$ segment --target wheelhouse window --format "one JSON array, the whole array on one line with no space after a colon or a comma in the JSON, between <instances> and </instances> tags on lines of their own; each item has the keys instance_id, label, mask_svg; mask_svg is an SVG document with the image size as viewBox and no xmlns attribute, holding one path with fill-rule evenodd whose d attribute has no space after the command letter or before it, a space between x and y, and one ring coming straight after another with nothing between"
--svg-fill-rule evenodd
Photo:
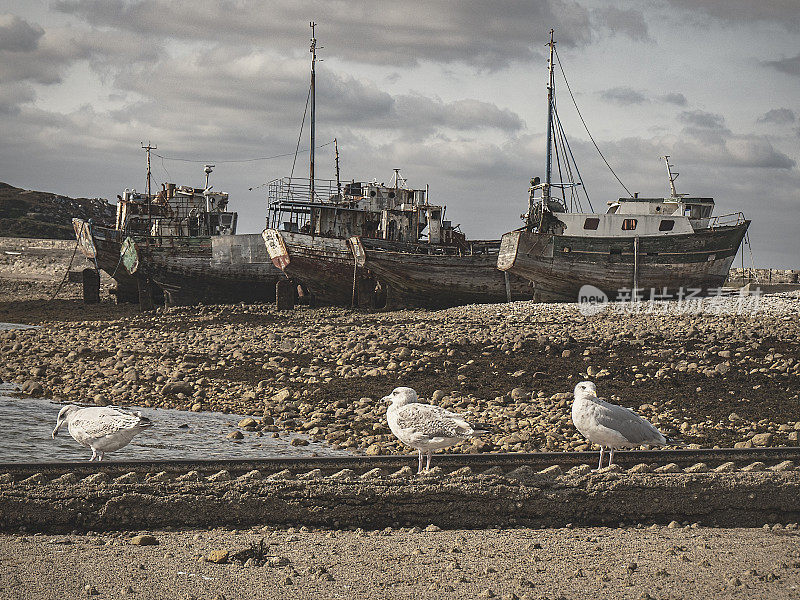
<instances>
[{"instance_id":1,"label":"wheelhouse window","mask_svg":"<svg viewBox=\"0 0 800 600\"><path fill-rule=\"evenodd\" d=\"M585 219L583 227L586 230L597 230L599 223L599 217L589 217Z\"/></svg>"},{"instance_id":2,"label":"wheelhouse window","mask_svg":"<svg viewBox=\"0 0 800 600\"><path fill-rule=\"evenodd\" d=\"M635 219L624 219L622 225L622 230L635 230L637 225L637 220Z\"/></svg>"},{"instance_id":3,"label":"wheelhouse window","mask_svg":"<svg viewBox=\"0 0 800 600\"><path fill-rule=\"evenodd\" d=\"M674 220L668 219L662 219L659 225L659 231L664 232L673 230L675 224Z\"/></svg>"}]
</instances>

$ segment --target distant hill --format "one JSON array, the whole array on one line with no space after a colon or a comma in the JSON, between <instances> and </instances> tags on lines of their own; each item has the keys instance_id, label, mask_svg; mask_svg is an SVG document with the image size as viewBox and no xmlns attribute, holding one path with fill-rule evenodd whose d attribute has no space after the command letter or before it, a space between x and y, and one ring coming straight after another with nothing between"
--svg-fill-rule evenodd
<instances>
[{"instance_id":1,"label":"distant hill","mask_svg":"<svg viewBox=\"0 0 800 600\"><path fill-rule=\"evenodd\" d=\"M115 221L116 206L103 199L71 198L47 192L25 190L0 182L0 236L14 237L61 239L74 239L74 233L71 221L73 217L93 220L99 223Z\"/></svg>"}]
</instances>

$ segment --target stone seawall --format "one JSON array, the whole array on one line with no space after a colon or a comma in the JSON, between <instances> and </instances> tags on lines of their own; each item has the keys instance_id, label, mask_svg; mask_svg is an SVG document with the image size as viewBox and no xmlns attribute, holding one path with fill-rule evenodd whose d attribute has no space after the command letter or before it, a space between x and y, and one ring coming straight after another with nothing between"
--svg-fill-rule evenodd
<instances>
[{"instance_id":1,"label":"stone seawall","mask_svg":"<svg viewBox=\"0 0 800 600\"><path fill-rule=\"evenodd\" d=\"M358 476L347 469L327 477L317 470L295 476L285 472L264 478L258 470L232 479L226 470L206 478L194 471L174 480L163 473L146 476L130 473L111 480L102 472L81 479L70 473L50 482L39 473L23 481L0 483L0 528L11 531L23 527L31 531L128 530L174 527L210 527L261 524L280 525L303 524L318 527L362 527L375 528L434 524L443 528L479 528L502 526L616 525L620 523L664 523L687 520L713 526L752 527L774 522L797 522L800 517L800 472L790 465L762 471L759 463L733 471L708 470L701 465L681 470L674 465L653 470L643 463L625 471L616 465L595 473L585 464L563 473L557 466L538 472L522 467L506 475L472 474L468 467L446 474L436 470L428 475L414 476L407 467L391 475L377 469Z\"/></svg>"}]
</instances>

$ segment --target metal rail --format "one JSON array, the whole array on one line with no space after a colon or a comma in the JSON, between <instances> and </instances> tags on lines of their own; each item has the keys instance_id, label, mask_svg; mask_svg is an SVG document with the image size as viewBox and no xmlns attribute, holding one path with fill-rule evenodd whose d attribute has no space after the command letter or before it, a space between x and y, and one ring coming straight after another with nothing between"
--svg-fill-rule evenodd
<instances>
[{"instance_id":1,"label":"metal rail","mask_svg":"<svg viewBox=\"0 0 800 600\"><path fill-rule=\"evenodd\" d=\"M0 474L7 473L16 479L38 473L51 476L67 473L86 475L99 472L112 476L133 472L142 473L163 472L174 474L195 471L206 473L228 470L232 475L250 471L275 472L286 470L294 472L305 472L318 469L327 475L346 468L361 473L372 469L397 470L405 466L416 467L416 455L393 455L389 456L355 456L295 457L260 459L196 460L172 460L87 462L0 463ZM800 465L800 447L777 447L773 448L720 449L617 451L614 456L614 463L625 469L640 463L660 465L673 463L682 468L704 462L711 468L727 462L740 466L761 462L768 466L789 460ZM594 466L597 462L598 452L544 452L536 453L439 454L434 456L433 465L446 472L468 466L475 472L497 467L506 472L524 466L540 470L556 464L565 469L584 464Z\"/></svg>"}]
</instances>

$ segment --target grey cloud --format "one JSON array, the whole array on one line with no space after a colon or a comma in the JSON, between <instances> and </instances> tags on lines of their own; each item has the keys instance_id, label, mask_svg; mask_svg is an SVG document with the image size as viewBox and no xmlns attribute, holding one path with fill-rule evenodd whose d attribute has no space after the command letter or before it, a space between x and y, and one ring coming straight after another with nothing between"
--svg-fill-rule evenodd
<instances>
[{"instance_id":1,"label":"grey cloud","mask_svg":"<svg viewBox=\"0 0 800 600\"><path fill-rule=\"evenodd\" d=\"M695 0L667 0L673 5L683 10L724 23L737 23L750 24L754 21L770 22L781 25L790 30L797 30L800 26L800 13L796 0Z\"/></svg>"},{"instance_id":2,"label":"grey cloud","mask_svg":"<svg viewBox=\"0 0 800 600\"><path fill-rule=\"evenodd\" d=\"M30 85L23 83L10 83L0 87L0 114L17 114L20 110L20 105L32 102L37 98L34 91Z\"/></svg>"},{"instance_id":3,"label":"grey cloud","mask_svg":"<svg viewBox=\"0 0 800 600\"><path fill-rule=\"evenodd\" d=\"M797 56L770 61L765 61L764 64L786 74L794 76L800 77L800 54L796 55Z\"/></svg>"},{"instance_id":4,"label":"grey cloud","mask_svg":"<svg viewBox=\"0 0 800 600\"><path fill-rule=\"evenodd\" d=\"M667 103L673 104L679 106L687 106L688 102L685 96L681 93L667 93L660 97L659 99Z\"/></svg>"},{"instance_id":5,"label":"grey cloud","mask_svg":"<svg viewBox=\"0 0 800 600\"><path fill-rule=\"evenodd\" d=\"M146 43L139 37L127 32L93 31L66 27L47 29L31 50L0 51L0 79L7 82L28 81L48 85L60 83L66 70L77 61L86 60L99 74L105 74L111 69L127 68L141 61L154 61L159 53L159 45L154 43Z\"/></svg>"},{"instance_id":6,"label":"grey cloud","mask_svg":"<svg viewBox=\"0 0 800 600\"><path fill-rule=\"evenodd\" d=\"M615 34L621 34L626 36L633 40L640 41L646 41L650 39L647 25L642 14L639 10L631 9L622 9L610 6L592 10L592 15L597 24L602 26L609 31Z\"/></svg>"},{"instance_id":7,"label":"grey cloud","mask_svg":"<svg viewBox=\"0 0 800 600\"><path fill-rule=\"evenodd\" d=\"M699 110L683 111L678 115L680 121L691 127L702 129L721 131L727 131L724 118L722 115L707 112Z\"/></svg>"},{"instance_id":8,"label":"grey cloud","mask_svg":"<svg viewBox=\"0 0 800 600\"><path fill-rule=\"evenodd\" d=\"M622 105L642 104L648 101L647 97L644 94L629 87L614 87L601 92L600 96L607 101Z\"/></svg>"},{"instance_id":9,"label":"grey cloud","mask_svg":"<svg viewBox=\"0 0 800 600\"><path fill-rule=\"evenodd\" d=\"M776 109L772 109L766 112L763 116L758 119L758 122L775 124L780 125L788 125L793 124L796 120L796 115L791 109L783 108Z\"/></svg>"},{"instance_id":10,"label":"grey cloud","mask_svg":"<svg viewBox=\"0 0 800 600\"><path fill-rule=\"evenodd\" d=\"M234 43L259 46L267 36L272 46L285 48L292 53L307 43L309 14L321 24L316 33L325 49L320 53L357 62L401 66L414 65L421 61L461 62L487 69L497 69L516 61L529 61L543 52L543 44L534 41L545 39L550 25L556 28L558 42L568 47L588 44L592 38L592 24L588 11L574 0L541 0L504 3L502 8L482 0L464 0L457 3L412 0L399 4L393 0L378 0L368 3L348 5L346 9L338 2L319 3L308 0L275 0L266 11L263 3L250 0L198 4L157 0L60 0L53 5L60 11L74 15L95 26L110 27L159 38L166 37L197 41L199 31L210 43Z\"/></svg>"},{"instance_id":11,"label":"grey cloud","mask_svg":"<svg viewBox=\"0 0 800 600\"><path fill-rule=\"evenodd\" d=\"M29 23L23 19L15 15L9 14L0 14L0 51L19 52L30 52L36 48L45 31L38 25Z\"/></svg>"},{"instance_id":12,"label":"grey cloud","mask_svg":"<svg viewBox=\"0 0 800 600\"><path fill-rule=\"evenodd\" d=\"M508 132L517 131L523 127L523 122L517 114L507 109L501 109L493 104L472 99L468 99L445 103L440 99L415 94L400 96L396 99L396 113L399 118L398 127L413 127L421 123L429 127L444 127L462 131L494 128Z\"/></svg>"}]
</instances>

